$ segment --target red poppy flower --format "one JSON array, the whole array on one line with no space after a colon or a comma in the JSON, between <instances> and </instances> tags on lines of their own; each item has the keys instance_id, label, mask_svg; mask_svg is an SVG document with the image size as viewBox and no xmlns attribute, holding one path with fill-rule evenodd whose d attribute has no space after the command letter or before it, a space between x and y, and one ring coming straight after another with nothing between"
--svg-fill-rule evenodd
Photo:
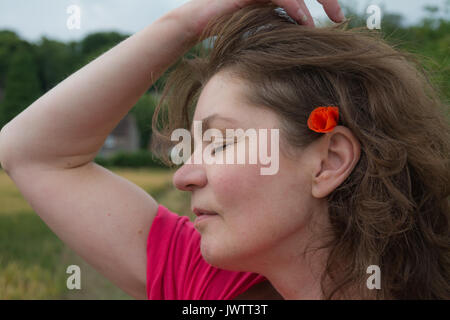
<instances>
[{"instance_id":1,"label":"red poppy flower","mask_svg":"<svg viewBox=\"0 0 450 320\"><path fill-rule=\"evenodd\" d=\"M338 122L339 116L339 111L338 107L329 106L327 107L318 107L312 111L308 119L307 123L309 128L315 132L324 133L332 131Z\"/></svg>"}]
</instances>

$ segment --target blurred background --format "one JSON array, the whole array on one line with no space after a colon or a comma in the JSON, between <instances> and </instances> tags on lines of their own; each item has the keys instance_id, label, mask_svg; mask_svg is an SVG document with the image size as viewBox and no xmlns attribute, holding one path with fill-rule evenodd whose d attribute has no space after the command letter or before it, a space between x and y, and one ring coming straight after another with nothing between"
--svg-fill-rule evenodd
<instances>
[{"instance_id":1,"label":"blurred background","mask_svg":"<svg viewBox=\"0 0 450 320\"><path fill-rule=\"evenodd\" d=\"M133 0L124 1L114 0L0 0L0 128L25 109L38 98L67 77L124 39L148 25L162 15L188 1L186 0L167 0L163 1ZM78 257L73 251L62 243L36 215L6 174L0 168L0 299L132 299ZM351 18L351 26L366 26L373 13L366 10L372 5L377 5L381 11L380 29L372 31L382 33L385 39L399 48L416 54L438 89L443 99L448 102L450 98L450 0L420 0L372 1L340 0L341 5L347 18ZM100 150L95 161L140 186L161 203L173 211L190 217L189 195L174 188L172 184L173 169L168 169L153 157L148 147L151 137L151 119L170 68L142 97L111 133ZM81 268L81 290L69 290L66 286L66 268L73 263ZM320 4L313 0L306 2L318 26L331 24L326 17ZM190 56L197 51L195 46L185 57ZM79 13L79 24L72 18Z\"/></svg>"}]
</instances>

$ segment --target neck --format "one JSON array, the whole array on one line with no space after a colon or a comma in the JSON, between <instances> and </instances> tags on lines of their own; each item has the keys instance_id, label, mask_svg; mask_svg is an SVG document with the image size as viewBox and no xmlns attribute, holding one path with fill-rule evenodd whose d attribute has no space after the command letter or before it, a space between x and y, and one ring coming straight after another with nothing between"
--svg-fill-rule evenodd
<instances>
[{"instance_id":1,"label":"neck","mask_svg":"<svg viewBox=\"0 0 450 320\"><path fill-rule=\"evenodd\" d=\"M329 253L329 248L317 249L326 241L324 232L327 226L326 215L317 214L316 218L323 218L320 222L317 220L312 224L300 231L291 234L291 236L285 239L275 247L268 250L268 254L264 256L264 261L259 261L258 266L258 273L264 275L283 298L287 300L316 299L324 299L323 295L321 283L323 272L324 272ZM317 235L323 235L323 238L317 238Z\"/></svg>"},{"instance_id":2,"label":"neck","mask_svg":"<svg viewBox=\"0 0 450 320\"><path fill-rule=\"evenodd\" d=\"M280 261L271 268L266 270L262 273L266 277L285 300L314 300L323 299L323 295L321 285L321 278L324 267L327 254L325 248L314 252L310 252L298 257L295 259L288 259L283 262Z\"/></svg>"}]
</instances>

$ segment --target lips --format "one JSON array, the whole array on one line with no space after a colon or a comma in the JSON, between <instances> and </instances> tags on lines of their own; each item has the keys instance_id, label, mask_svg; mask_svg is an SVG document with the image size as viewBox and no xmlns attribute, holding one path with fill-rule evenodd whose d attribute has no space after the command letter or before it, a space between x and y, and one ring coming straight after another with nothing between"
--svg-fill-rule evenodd
<instances>
[{"instance_id":1,"label":"lips","mask_svg":"<svg viewBox=\"0 0 450 320\"><path fill-rule=\"evenodd\" d=\"M200 208L195 208L191 211L193 211L197 217L205 215L218 215L217 213L213 211Z\"/></svg>"},{"instance_id":2,"label":"lips","mask_svg":"<svg viewBox=\"0 0 450 320\"><path fill-rule=\"evenodd\" d=\"M206 221L215 220L218 216L219 218L219 214L213 211L200 208L195 208L191 211L193 211L197 217L195 218L194 225L195 228L200 228L198 227Z\"/></svg>"}]
</instances>

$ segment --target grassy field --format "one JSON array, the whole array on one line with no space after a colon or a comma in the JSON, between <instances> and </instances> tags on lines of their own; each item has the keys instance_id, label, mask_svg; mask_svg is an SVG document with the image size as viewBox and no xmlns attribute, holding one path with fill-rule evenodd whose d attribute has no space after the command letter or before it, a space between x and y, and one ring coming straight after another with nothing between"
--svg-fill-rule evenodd
<instances>
[{"instance_id":1,"label":"grassy field","mask_svg":"<svg viewBox=\"0 0 450 320\"><path fill-rule=\"evenodd\" d=\"M133 299L115 286L86 263L61 241L44 223L24 199L10 178L0 168L0 300L5 299ZM189 209L189 195L176 189L172 184L173 171L157 169L139 169L133 170L111 169L117 174L122 176L136 184L153 196L157 201L177 213L190 216ZM69 290L66 286L67 276L66 267L73 264L80 266L81 270L81 290Z\"/></svg>"}]
</instances>

